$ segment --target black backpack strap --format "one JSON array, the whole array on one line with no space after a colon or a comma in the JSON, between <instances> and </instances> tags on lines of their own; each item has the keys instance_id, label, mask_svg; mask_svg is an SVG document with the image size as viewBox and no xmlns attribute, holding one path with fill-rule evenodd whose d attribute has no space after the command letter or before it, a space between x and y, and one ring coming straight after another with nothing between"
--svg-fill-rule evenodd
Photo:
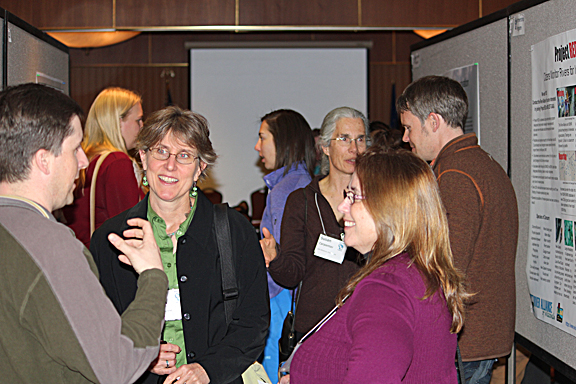
<instances>
[{"instance_id":1,"label":"black backpack strap","mask_svg":"<svg viewBox=\"0 0 576 384\"><path fill-rule=\"evenodd\" d=\"M233 261L231 236L228 215L228 203L214 204L214 223L219 253L222 279L222 290L224 298L225 313L226 319L226 324L229 325L232 319L232 314L235 308L238 297L238 290L235 273L235 269Z\"/></svg>"}]
</instances>

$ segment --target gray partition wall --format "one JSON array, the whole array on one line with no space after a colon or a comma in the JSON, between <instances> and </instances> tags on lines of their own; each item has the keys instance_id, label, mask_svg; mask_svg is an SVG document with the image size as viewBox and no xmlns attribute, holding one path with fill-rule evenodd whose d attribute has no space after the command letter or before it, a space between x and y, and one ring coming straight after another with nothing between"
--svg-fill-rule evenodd
<instances>
[{"instance_id":1,"label":"gray partition wall","mask_svg":"<svg viewBox=\"0 0 576 384\"><path fill-rule=\"evenodd\" d=\"M3 55L5 55L4 64L4 86L9 86L29 82L44 84L60 90L69 96L69 55L67 47L46 34L6 11L6 26L2 33L5 33Z\"/></svg>"},{"instance_id":2,"label":"gray partition wall","mask_svg":"<svg viewBox=\"0 0 576 384\"><path fill-rule=\"evenodd\" d=\"M458 30L453 31L454 36L425 47L417 48L427 43L414 45L412 50L413 64L412 70L413 80L429 75L441 75L452 69L478 63L479 84L481 146L494 157L502 166L506 170L508 166L507 127L508 94L507 89L507 22L506 18L490 16L492 18L481 20L481 25L465 32Z\"/></svg>"},{"instance_id":3,"label":"gray partition wall","mask_svg":"<svg viewBox=\"0 0 576 384\"><path fill-rule=\"evenodd\" d=\"M531 304L527 285L526 266L529 243L528 230L529 226L530 204L532 96L531 46L559 33L575 29L576 10L572 0L554 0L541 3L527 8L521 6L524 2L510 8L510 15L520 13L524 15L526 34L510 38L510 117L512 137L512 179L518 199L520 217L520 228L516 275L517 283L517 305L516 332L571 367L576 369L576 338L561 330L536 319L530 309ZM575 378L573 373L569 375Z\"/></svg>"},{"instance_id":4,"label":"gray partition wall","mask_svg":"<svg viewBox=\"0 0 576 384\"><path fill-rule=\"evenodd\" d=\"M452 68L478 63L480 95L480 123L482 146L496 158L509 173L517 195L519 211L519 240L516 262L516 340L546 362L570 378L576 381L576 337L569 334L536 318L532 313L530 295L527 282L526 269L529 240L530 195L532 135L532 91L531 46L559 33L575 29L576 10L572 0L554 0L546 1L524 0L492 15L463 26L432 39L412 46L412 53L419 55L419 68L413 68L414 79L430 74L442 74ZM513 37L509 33L509 17L524 15L525 34Z\"/></svg>"}]
</instances>

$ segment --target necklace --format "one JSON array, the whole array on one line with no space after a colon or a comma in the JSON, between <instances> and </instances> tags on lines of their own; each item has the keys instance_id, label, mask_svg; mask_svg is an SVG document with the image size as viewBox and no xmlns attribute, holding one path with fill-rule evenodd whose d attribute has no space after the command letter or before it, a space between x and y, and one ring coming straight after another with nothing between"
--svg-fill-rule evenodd
<instances>
[{"instance_id":1,"label":"necklace","mask_svg":"<svg viewBox=\"0 0 576 384\"><path fill-rule=\"evenodd\" d=\"M186 214L186 218L187 218L191 211L193 207L193 202L192 200L194 196L194 198L197 196L196 191L196 187L193 187L195 188L191 191L190 192L189 196L190 206L190 211ZM179 228L175 231L170 233L167 233L167 236L170 238L174 236L179 232L180 228L178 227Z\"/></svg>"}]
</instances>

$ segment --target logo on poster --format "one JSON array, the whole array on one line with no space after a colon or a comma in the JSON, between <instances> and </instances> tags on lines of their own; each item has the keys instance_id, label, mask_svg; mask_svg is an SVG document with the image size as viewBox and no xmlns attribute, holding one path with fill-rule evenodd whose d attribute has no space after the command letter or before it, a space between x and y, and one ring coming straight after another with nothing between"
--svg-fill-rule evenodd
<instances>
[{"instance_id":1,"label":"logo on poster","mask_svg":"<svg viewBox=\"0 0 576 384\"><path fill-rule=\"evenodd\" d=\"M562 46L556 47L554 48L555 56L555 62L562 62L565 60L571 59L576 57L576 41L574 41Z\"/></svg>"}]
</instances>

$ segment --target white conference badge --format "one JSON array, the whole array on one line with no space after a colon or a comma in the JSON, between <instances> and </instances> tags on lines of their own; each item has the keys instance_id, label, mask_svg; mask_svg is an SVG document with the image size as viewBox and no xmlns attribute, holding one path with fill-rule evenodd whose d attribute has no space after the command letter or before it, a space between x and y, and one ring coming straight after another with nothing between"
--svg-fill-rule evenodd
<instances>
[{"instance_id":1,"label":"white conference badge","mask_svg":"<svg viewBox=\"0 0 576 384\"><path fill-rule=\"evenodd\" d=\"M167 295L167 300L165 308L165 321L170 321L181 320L182 318L180 300L180 296L179 289L178 288L174 289L169 289Z\"/></svg>"},{"instance_id":2,"label":"white conference badge","mask_svg":"<svg viewBox=\"0 0 576 384\"><path fill-rule=\"evenodd\" d=\"M319 217L322 227L323 233L320 234L314 251L314 255L318 257L326 259L337 263L342 264L344 259L347 247L343 241L338 239L327 236L322 217L318 203L317 193L315 193L315 202Z\"/></svg>"},{"instance_id":3,"label":"white conference badge","mask_svg":"<svg viewBox=\"0 0 576 384\"><path fill-rule=\"evenodd\" d=\"M323 234L320 234L314 251L314 255L340 264L343 262L347 248L347 247L343 241L333 238Z\"/></svg>"}]
</instances>

